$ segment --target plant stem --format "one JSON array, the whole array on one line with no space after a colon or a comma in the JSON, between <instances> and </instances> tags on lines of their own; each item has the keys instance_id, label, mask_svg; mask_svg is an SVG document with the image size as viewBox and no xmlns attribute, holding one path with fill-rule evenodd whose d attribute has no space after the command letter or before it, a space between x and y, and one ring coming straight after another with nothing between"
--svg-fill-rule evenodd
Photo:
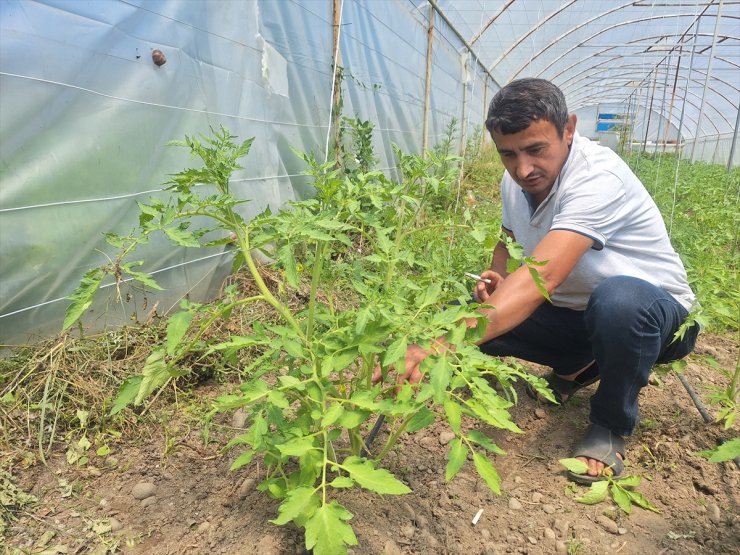
<instances>
[{"instance_id":1,"label":"plant stem","mask_svg":"<svg viewBox=\"0 0 740 555\"><path fill-rule=\"evenodd\" d=\"M400 436L405 430L408 424L415 415L415 412L414 414L407 416L400 426L395 430L392 433L389 437L383 449L376 459L378 462L381 461L395 444Z\"/></svg>"},{"instance_id":2,"label":"plant stem","mask_svg":"<svg viewBox=\"0 0 740 555\"><path fill-rule=\"evenodd\" d=\"M315 310L317 291L318 293L318 284L322 274L324 254L325 253L326 243L322 241L317 243L315 254L315 256L309 302L309 306L306 333L306 342L310 345L313 330Z\"/></svg>"}]
</instances>

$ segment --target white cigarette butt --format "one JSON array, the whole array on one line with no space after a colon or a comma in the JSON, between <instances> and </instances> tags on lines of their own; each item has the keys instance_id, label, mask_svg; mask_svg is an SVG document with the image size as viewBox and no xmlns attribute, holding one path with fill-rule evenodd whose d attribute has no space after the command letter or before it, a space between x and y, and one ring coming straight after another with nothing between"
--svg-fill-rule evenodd
<instances>
[{"instance_id":1,"label":"white cigarette butt","mask_svg":"<svg viewBox=\"0 0 740 555\"><path fill-rule=\"evenodd\" d=\"M480 509L473 518L472 521L472 525L476 525L480 518L484 510L482 509Z\"/></svg>"}]
</instances>

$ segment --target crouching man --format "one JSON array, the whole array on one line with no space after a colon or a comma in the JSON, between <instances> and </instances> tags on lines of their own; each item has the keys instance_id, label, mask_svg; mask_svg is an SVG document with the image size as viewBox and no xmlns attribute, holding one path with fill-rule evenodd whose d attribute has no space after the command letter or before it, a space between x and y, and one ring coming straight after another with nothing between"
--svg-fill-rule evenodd
<instances>
[{"instance_id":1,"label":"crouching man","mask_svg":"<svg viewBox=\"0 0 740 555\"><path fill-rule=\"evenodd\" d=\"M646 189L619 156L576 133L576 116L568 113L563 93L552 83L539 79L520 79L499 90L491 102L486 123L506 170L501 185L503 231L523 246L526 255L547 263L538 267L553 304L547 303L525 266L507 274L508 251L502 242L495 247L491 268L481 274L492 283L477 282L474 292L475 299L496 308L480 310L489 320L479 349L493 356L512 356L551 367L545 378L562 404L582 387L599 382L591 399L590 424L572 454L588 464L588 474L569 476L582 483L603 479L604 473L621 474L625 457L624 436L630 436L638 422L638 395L655 364L681 358L692 352L698 331L694 326L678 342L673 339L695 300L681 261L671 246L662 217ZM431 353L412 345L407 352L405 370L399 373L398 383L420 381L419 364Z\"/></svg>"}]
</instances>

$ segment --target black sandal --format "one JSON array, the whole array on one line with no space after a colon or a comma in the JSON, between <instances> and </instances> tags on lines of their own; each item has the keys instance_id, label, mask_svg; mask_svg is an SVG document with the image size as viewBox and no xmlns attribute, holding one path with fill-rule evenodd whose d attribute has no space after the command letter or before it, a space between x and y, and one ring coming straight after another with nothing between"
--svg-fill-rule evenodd
<instances>
[{"instance_id":1,"label":"black sandal","mask_svg":"<svg viewBox=\"0 0 740 555\"><path fill-rule=\"evenodd\" d=\"M582 373L577 376L575 380L565 380L552 371L542 376L547 382L555 397L559 404L565 404L579 390L595 383L600 379L599 370L594 360ZM535 400L541 400L551 405L556 404L541 398L533 387L527 383L526 386L526 392L529 397Z\"/></svg>"},{"instance_id":2,"label":"black sandal","mask_svg":"<svg viewBox=\"0 0 740 555\"><path fill-rule=\"evenodd\" d=\"M613 478L619 477L624 469L625 446L624 439L610 430L597 424L592 423L584 436L575 447L573 457L583 457L600 461L605 464L605 469L610 468L609 475ZM586 474L578 474L568 471L569 479L581 484L589 484L606 479L606 475L603 471L600 475L594 476ZM621 459L617 455L621 455Z\"/></svg>"}]
</instances>

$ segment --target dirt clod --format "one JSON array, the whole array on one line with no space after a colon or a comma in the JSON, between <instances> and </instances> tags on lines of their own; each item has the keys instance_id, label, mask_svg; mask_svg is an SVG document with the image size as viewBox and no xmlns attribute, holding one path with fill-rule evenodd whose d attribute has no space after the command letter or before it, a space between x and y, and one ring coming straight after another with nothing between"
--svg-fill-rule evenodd
<instances>
[{"instance_id":1,"label":"dirt clod","mask_svg":"<svg viewBox=\"0 0 740 555\"><path fill-rule=\"evenodd\" d=\"M144 500L155 495L157 489L155 484L151 482L139 482L133 487L132 491L132 495L135 499L140 500Z\"/></svg>"}]
</instances>

